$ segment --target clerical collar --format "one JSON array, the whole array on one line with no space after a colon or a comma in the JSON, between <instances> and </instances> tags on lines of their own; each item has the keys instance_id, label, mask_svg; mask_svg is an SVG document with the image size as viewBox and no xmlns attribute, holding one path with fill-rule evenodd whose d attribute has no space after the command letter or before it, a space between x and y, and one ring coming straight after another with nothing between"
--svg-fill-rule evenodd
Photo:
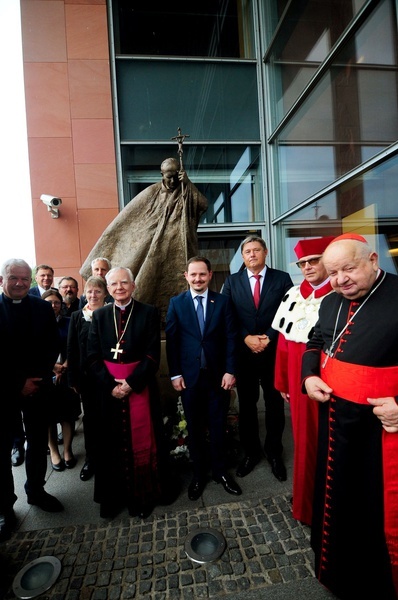
<instances>
[{"instance_id":1,"label":"clerical collar","mask_svg":"<svg viewBox=\"0 0 398 600\"><path fill-rule=\"evenodd\" d=\"M308 282L313 289L313 290L317 291L316 290L320 289L328 283L329 283L330 279L330 277L326 277L328 278L323 281L323 282L317 285L314 285L310 282Z\"/></svg>"},{"instance_id":2,"label":"clerical collar","mask_svg":"<svg viewBox=\"0 0 398 600\"><path fill-rule=\"evenodd\" d=\"M132 300L132 298L130 298L129 302L125 305L119 305L115 299L114 303L116 307L123 311L131 304Z\"/></svg>"},{"instance_id":3,"label":"clerical collar","mask_svg":"<svg viewBox=\"0 0 398 600\"><path fill-rule=\"evenodd\" d=\"M19 299L13 299L8 296L7 296L5 292L3 292L3 296L6 301L13 304L21 304L23 299L26 297Z\"/></svg>"}]
</instances>

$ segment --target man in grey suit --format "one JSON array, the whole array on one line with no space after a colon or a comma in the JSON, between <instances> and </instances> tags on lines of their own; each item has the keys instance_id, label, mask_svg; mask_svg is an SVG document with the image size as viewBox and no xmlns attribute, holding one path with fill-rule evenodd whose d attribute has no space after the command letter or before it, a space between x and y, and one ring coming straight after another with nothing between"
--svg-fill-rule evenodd
<instances>
[{"instance_id":1,"label":"man in grey suit","mask_svg":"<svg viewBox=\"0 0 398 600\"><path fill-rule=\"evenodd\" d=\"M276 348L278 332L271 328L271 324L282 299L293 283L288 273L266 266L267 248L265 241L259 236L253 235L246 238L241 245L242 257L246 268L227 277L222 292L232 300L238 322L238 343L237 388L239 403L239 429L240 439L245 455L236 472L237 476L244 477L251 472L261 458L262 450L259 432L257 405L261 385L264 395L266 435L263 449L272 469L274 476L281 481L287 480L286 470L282 457L283 450L282 437L285 425L284 400L274 386L274 375Z\"/></svg>"},{"instance_id":2,"label":"man in grey suit","mask_svg":"<svg viewBox=\"0 0 398 600\"><path fill-rule=\"evenodd\" d=\"M225 450L225 438L227 415L231 389L235 384L236 354L236 326L229 300L220 294L208 289L212 274L210 261L206 257L196 256L188 260L185 277L190 287L189 290L171 298L166 317L166 352L172 384L175 390L180 393L187 423L189 451L193 466L193 478L188 489L188 498L195 501L201 496L206 484L207 465L205 439L206 428L208 428L210 441L210 459L213 479L222 485L229 494L241 495L241 489L226 471Z\"/></svg>"}]
</instances>

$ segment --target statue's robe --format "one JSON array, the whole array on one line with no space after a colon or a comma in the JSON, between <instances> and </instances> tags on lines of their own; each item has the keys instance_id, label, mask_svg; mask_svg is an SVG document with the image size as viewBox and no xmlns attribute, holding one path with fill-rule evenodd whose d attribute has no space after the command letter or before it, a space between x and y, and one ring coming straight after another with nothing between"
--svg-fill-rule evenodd
<instances>
[{"instance_id":1,"label":"statue's robe","mask_svg":"<svg viewBox=\"0 0 398 600\"><path fill-rule=\"evenodd\" d=\"M171 297L187 289L184 273L187 259L198 253L197 227L201 216L207 209L207 200L189 180L183 187L183 194L181 185L172 191L167 191L162 182L149 186L132 199L106 229L91 251L80 270L80 274L86 279L91 275L91 261L95 258L104 256L109 259L114 267L118 266L129 267L134 275L136 286L134 297L138 300L156 306L160 312L162 324L164 323L169 301Z\"/></svg>"}]
</instances>

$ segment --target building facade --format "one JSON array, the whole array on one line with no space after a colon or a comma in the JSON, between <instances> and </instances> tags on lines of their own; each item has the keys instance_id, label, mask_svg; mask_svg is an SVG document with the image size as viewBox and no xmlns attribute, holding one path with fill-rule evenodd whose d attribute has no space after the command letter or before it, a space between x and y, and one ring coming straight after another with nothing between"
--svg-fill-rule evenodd
<instances>
[{"instance_id":1,"label":"building facade","mask_svg":"<svg viewBox=\"0 0 398 600\"><path fill-rule=\"evenodd\" d=\"M270 265L288 271L295 282L302 278L294 262L293 248L298 239L356 231L367 236L379 253L382 268L397 272L398 240L398 143L397 0L176 0L169 6L132 0L21 0L22 32L29 153L37 263L51 263L57 275L79 276L79 269L100 234L134 195L160 178L160 162L170 156L179 157L176 136L183 134L182 162L190 178L209 200L198 231L201 252L210 258L214 268L214 289L220 289L227 274L241 268L240 243L249 232L258 232L268 241ZM58 219L53 219L39 198L43 193L63 198Z\"/></svg>"}]
</instances>

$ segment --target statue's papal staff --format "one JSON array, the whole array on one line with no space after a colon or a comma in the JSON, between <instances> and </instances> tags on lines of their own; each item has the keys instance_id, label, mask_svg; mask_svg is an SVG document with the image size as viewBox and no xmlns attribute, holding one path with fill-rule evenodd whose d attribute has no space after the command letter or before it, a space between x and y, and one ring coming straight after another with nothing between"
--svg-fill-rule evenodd
<instances>
[{"instance_id":1,"label":"statue's papal staff","mask_svg":"<svg viewBox=\"0 0 398 600\"><path fill-rule=\"evenodd\" d=\"M184 171L183 160L183 143L186 138L191 137L187 134L181 134L181 127L177 127L178 135L171 138L171 140L176 141L178 145L178 151L180 166L180 171ZM184 214L187 214L187 211L185 209L184 186L184 182L182 180L181 185L181 189L182 197L184 205ZM187 233L186 231L184 236L185 240L185 259L187 262L188 258L187 237Z\"/></svg>"}]
</instances>

